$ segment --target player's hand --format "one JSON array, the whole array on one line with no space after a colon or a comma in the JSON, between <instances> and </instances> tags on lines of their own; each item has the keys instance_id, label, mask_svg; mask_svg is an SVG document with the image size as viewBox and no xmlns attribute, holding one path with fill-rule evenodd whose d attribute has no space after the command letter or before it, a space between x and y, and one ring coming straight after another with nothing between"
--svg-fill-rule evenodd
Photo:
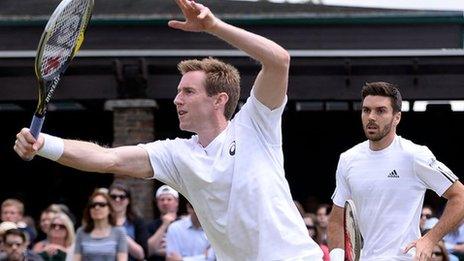
<instances>
[{"instance_id":1,"label":"player's hand","mask_svg":"<svg viewBox=\"0 0 464 261\"><path fill-rule=\"evenodd\" d=\"M203 5L191 0L175 0L177 4L181 10L186 20L187 21L181 21L173 20L169 21L168 25L173 28L182 30L187 31L195 32L206 31L211 30L217 24L218 20L212 13L209 8Z\"/></svg>"},{"instance_id":2,"label":"player's hand","mask_svg":"<svg viewBox=\"0 0 464 261\"><path fill-rule=\"evenodd\" d=\"M425 237L421 237L420 239L414 241L407 245L405 249L404 248L404 253L407 253L410 249L415 248L416 248L416 252L414 257L414 261L426 261L431 260L432 254L433 249L435 245L435 243Z\"/></svg>"},{"instance_id":3,"label":"player's hand","mask_svg":"<svg viewBox=\"0 0 464 261\"><path fill-rule=\"evenodd\" d=\"M42 135L39 135L39 138L36 140L30 132L31 131L27 128L23 128L16 136L16 140L13 148L14 148L15 152L24 160L32 160L35 155L37 154L38 150L42 147L44 143L44 139Z\"/></svg>"}]
</instances>

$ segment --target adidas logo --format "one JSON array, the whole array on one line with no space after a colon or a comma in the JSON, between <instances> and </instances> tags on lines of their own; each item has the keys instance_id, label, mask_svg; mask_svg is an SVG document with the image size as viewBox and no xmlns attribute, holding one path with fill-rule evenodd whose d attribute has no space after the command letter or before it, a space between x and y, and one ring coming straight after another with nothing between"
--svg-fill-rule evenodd
<instances>
[{"instance_id":1,"label":"adidas logo","mask_svg":"<svg viewBox=\"0 0 464 261\"><path fill-rule=\"evenodd\" d=\"M392 173L391 171L387 177L390 178L399 178L399 176L396 171L397 170L393 170Z\"/></svg>"}]
</instances>

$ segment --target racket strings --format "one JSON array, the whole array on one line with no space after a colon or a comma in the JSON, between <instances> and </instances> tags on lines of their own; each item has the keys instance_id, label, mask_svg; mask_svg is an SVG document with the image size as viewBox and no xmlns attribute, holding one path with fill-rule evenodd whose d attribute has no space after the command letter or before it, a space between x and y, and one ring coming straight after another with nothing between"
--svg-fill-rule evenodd
<instances>
[{"instance_id":1,"label":"racket strings","mask_svg":"<svg viewBox=\"0 0 464 261\"><path fill-rule=\"evenodd\" d=\"M44 78L51 75L55 74L69 58L72 54L81 29L81 18L86 11L89 4L89 1L70 1L68 5L64 7L59 15L57 15L55 20L51 27L48 38L44 45L42 60L41 72Z\"/></svg>"}]
</instances>

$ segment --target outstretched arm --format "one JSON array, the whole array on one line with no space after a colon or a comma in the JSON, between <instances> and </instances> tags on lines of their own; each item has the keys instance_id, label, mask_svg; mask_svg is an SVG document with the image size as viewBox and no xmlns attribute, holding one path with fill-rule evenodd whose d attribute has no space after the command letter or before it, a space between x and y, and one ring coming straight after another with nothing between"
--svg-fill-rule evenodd
<instances>
[{"instance_id":1,"label":"outstretched arm","mask_svg":"<svg viewBox=\"0 0 464 261\"><path fill-rule=\"evenodd\" d=\"M448 200L443 213L438 223L425 235L419 239L409 244L404 251L406 252L415 246L416 250L416 255L415 260L430 260L434 246L448 233L456 227L464 217L464 187L462 183L457 181L442 195Z\"/></svg>"},{"instance_id":2,"label":"outstretched arm","mask_svg":"<svg viewBox=\"0 0 464 261\"><path fill-rule=\"evenodd\" d=\"M71 167L84 171L103 173L111 173L141 178L145 178L153 176L153 172L149 160L148 153L142 148L135 146L126 146L114 148L105 148L94 143L74 140L64 140L54 137L51 139L40 133L38 140L34 138L27 128L24 128L17 134L14 149L19 156L25 160L31 160L44 146L48 142L48 146L54 148L54 152L57 156L56 160L63 165ZM60 150L61 153L55 152Z\"/></svg>"},{"instance_id":3,"label":"outstretched arm","mask_svg":"<svg viewBox=\"0 0 464 261\"><path fill-rule=\"evenodd\" d=\"M175 0L185 17L187 21L170 21L168 26L178 29L195 32L206 32L212 34L246 53L253 58L261 63L262 67L255 81L254 88L254 96L270 109L275 109L281 105L287 92L290 57L287 51L271 40L231 25L224 22L214 16L207 6L188 0Z\"/></svg>"}]
</instances>

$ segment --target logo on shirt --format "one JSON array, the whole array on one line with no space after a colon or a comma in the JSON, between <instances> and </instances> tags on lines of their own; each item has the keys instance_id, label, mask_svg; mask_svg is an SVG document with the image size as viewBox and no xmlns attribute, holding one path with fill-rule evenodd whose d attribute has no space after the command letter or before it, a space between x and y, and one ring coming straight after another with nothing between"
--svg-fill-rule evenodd
<instances>
[{"instance_id":1,"label":"logo on shirt","mask_svg":"<svg viewBox=\"0 0 464 261\"><path fill-rule=\"evenodd\" d=\"M236 149L236 145L235 141L233 141L230 146L229 148L229 152L230 156L234 156L235 154Z\"/></svg>"},{"instance_id":2,"label":"logo on shirt","mask_svg":"<svg viewBox=\"0 0 464 261\"><path fill-rule=\"evenodd\" d=\"M399 178L399 176L396 171L397 170L393 170L392 173L391 171L387 177L390 178Z\"/></svg>"}]
</instances>

